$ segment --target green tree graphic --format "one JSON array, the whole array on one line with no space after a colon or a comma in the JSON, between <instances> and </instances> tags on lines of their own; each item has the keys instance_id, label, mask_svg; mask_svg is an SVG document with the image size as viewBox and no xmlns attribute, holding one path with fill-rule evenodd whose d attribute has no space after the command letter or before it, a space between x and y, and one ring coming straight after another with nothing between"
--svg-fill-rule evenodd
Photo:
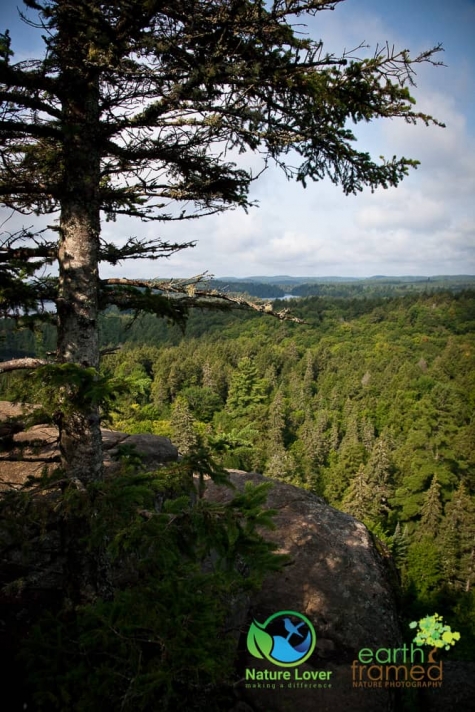
<instances>
[{"instance_id":1,"label":"green tree graphic","mask_svg":"<svg viewBox=\"0 0 475 712\"><path fill-rule=\"evenodd\" d=\"M417 621L413 621L408 626L413 629L417 627L417 631L413 641L417 645L431 645L432 649L429 655L429 662L435 662L434 657L434 653L439 649L443 648L448 651L461 637L459 632L452 632L451 627L443 623L443 617L436 613L431 616L427 616Z\"/></svg>"}]
</instances>

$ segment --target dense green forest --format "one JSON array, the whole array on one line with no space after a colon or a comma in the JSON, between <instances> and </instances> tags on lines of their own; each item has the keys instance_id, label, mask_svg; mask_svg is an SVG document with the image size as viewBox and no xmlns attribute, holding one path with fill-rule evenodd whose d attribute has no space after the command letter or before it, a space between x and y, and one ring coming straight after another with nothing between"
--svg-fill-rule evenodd
<instances>
[{"instance_id":1,"label":"dense green forest","mask_svg":"<svg viewBox=\"0 0 475 712\"><path fill-rule=\"evenodd\" d=\"M259 471L312 490L334 506L362 519L375 534L383 552L393 554L400 573L402 612L409 617L438 610L463 633L457 654L473 657L475 634L475 339L475 290L413 292L399 296L308 297L290 302L293 312L306 321L301 325L243 312L198 312L191 314L186 332L149 316L122 314L112 308L103 316L101 326L103 348L119 350L104 357L103 370L117 379L120 392L108 417L111 427L129 432L148 432L170 436L184 454L198 443L205 444L225 467ZM1 323L1 345L5 356L47 353L54 345L53 330L13 332L11 323ZM0 384L2 398L15 399L21 376L5 375ZM40 393L31 393L32 400L42 397Z\"/></svg>"},{"instance_id":2,"label":"dense green forest","mask_svg":"<svg viewBox=\"0 0 475 712\"><path fill-rule=\"evenodd\" d=\"M424 292L438 290L445 290L456 291L475 288L475 277L470 275L442 275L433 277L419 276L399 276L395 277L387 276L375 276L367 278L322 277L318 278L294 278L286 276L248 278L250 279L223 278L211 281L212 286L223 291L235 291L244 292L256 297L279 299L285 295L294 297L311 296L351 297L358 296L366 297L403 295L413 291Z\"/></svg>"}]
</instances>

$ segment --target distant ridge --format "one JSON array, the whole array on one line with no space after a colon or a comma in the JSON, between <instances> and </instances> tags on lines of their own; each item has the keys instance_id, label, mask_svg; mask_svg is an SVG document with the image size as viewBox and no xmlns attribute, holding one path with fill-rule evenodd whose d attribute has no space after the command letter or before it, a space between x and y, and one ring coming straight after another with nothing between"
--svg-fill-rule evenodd
<instances>
[{"instance_id":1,"label":"distant ridge","mask_svg":"<svg viewBox=\"0 0 475 712\"><path fill-rule=\"evenodd\" d=\"M397 294L405 294L409 292L436 291L447 290L453 292L475 288L475 275L397 276L376 275L369 277L294 277L287 275L264 276L259 275L245 278L238 278L230 276L211 279L210 285L221 291L233 293L243 293L263 299L288 299L292 297L326 296L337 297L395 296Z\"/></svg>"},{"instance_id":2,"label":"distant ridge","mask_svg":"<svg viewBox=\"0 0 475 712\"><path fill-rule=\"evenodd\" d=\"M278 284L287 283L291 284L314 283L331 283L381 280L411 282L419 281L436 280L456 281L462 279L466 279L471 280L475 279L475 275L460 274L458 275L396 275L392 276L388 275L375 275L367 277L322 276L318 277L310 276L295 277L287 275L264 276L260 275L244 277L235 277L231 276L215 277L215 281L242 282L252 282Z\"/></svg>"},{"instance_id":3,"label":"distant ridge","mask_svg":"<svg viewBox=\"0 0 475 712\"><path fill-rule=\"evenodd\" d=\"M287 275L277 275L275 276L259 276L241 277L241 278L229 276L219 277L215 277L216 281L225 282L254 282L266 284L285 284L322 283L327 283L350 282L359 281L364 278L346 277L306 277L294 277Z\"/></svg>"},{"instance_id":4,"label":"distant ridge","mask_svg":"<svg viewBox=\"0 0 475 712\"><path fill-rule=\"evenodd\" d=\"M272 300L308 297L332 297L336 298L357 297L391 297L412 292L434 292L447 291L452 293L475 289L475 275L404 275L400 276L374 275L370 277L344 277L340 276L302 277L295 277L288 275L258 275L247 277L226 276L222 277L211 277L206 280L206 288L237 295L248 295L259 299ZM161 278L165 283L168 278Z\"/></svg>"}]
</instances>

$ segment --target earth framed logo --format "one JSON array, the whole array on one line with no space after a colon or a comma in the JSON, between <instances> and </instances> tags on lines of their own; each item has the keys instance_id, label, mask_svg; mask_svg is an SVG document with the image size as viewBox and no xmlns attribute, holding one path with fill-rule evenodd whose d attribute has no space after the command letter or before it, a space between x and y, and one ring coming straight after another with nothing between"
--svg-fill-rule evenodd
<instances>
[{"instance_id":1,"label":"earth framed logo","mask_svg":"<svg viewBox=\"0 0 475 712\"><path fill-rule=\"evenodd\" d=\"M303 663L312 655L316 644L316 635L314 627L308 618L302 614L294 611L285 610L273 614L263 623L253 620L249 629L247 637L247 649L252 656L260 659L264 659L273 664L282 667L294 667Z\"/></svg>"}]
</instances>

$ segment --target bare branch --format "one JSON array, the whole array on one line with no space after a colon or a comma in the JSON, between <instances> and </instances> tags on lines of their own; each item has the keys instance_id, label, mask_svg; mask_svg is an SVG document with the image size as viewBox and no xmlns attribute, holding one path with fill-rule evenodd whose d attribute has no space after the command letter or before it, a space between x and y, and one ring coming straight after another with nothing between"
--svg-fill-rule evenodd
<instances>
[{"instance_id":1,"label":"bare branch","mask_svg":"<svg viewBox=\"0 0 475 712\"><path fill-rule=\"evenodd\" d=\"M122 349L122 345L117 345L119 346L105 348L100 350L100 355L101 357L107 355L118 353Z\"/></svg>"},{"instance_id":2,"label":"bare branch","mask_svg":"<svg viewBox=\"0 0 475 712\"><path fill-rule=\"evenodd\" d=\"M239 295L233 295L213 289L199 289L198 286L209 280L205 273L187 280L143 280L120 278L112 278L102 281L102 285L134 287L140 289L156 290L177 299L179 303L190 308L218 308L222 305L240 309L251 310L269 315L283 321L290 321L298 323L305 323L303 319L293 316L289 309L274 311L270 302L252 302Z\"/></svg>"},{"instance_id":3,"label":"bare branch","mask_svg":"<svg viewBox=\"0 0 475 712\"><path fill-rule=\"evenodd\" d=\"M12 371L17 370L34 369L48 364L48 362L44 360L35 358L30 358L25 358L15 359L8 361L0 362L0 373Z\"/></svg>"}]
</instances>

